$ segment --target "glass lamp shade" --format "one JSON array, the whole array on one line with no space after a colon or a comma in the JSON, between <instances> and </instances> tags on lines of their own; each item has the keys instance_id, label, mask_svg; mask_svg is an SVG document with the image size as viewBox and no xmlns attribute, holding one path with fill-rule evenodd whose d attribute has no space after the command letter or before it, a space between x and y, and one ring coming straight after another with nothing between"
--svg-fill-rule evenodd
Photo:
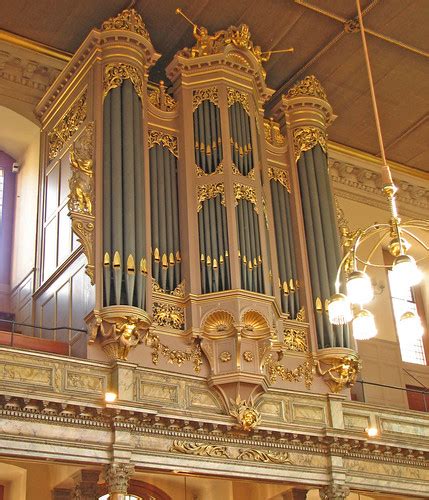
<instances>
[{"instance_id":1,"label":"glass lamp shade","mask_svg":"<svg viewBox=\"0 0 429 500\"><path fill-rule=\"evenodd\" d=\"M373 289L371 283L369 276L365 273L360 271L353 271L348 277L346 285L347 291L347 295L351 303L356 304L365 304L369 302L373 299L374 295Z\"/></svg>"},{"instance_id":2,"label":"glass lamp shade","mask_svg":"<svg viewBox=\"0 0 429 500\"><path fill-rule=\"evenodd\" d=\"M339 293L335 293L330 299L328 306L328 313L330 322L335 325L343 325L351 321L353 316L350 301L346 295Z\"/></svg>"},{"instance_id":3,"label":"glass lamp shade","mask_svg":"<svg viewBox=\"0 0 429 500\"><path fill-rule=\"evenodd\" d=\"M374 337L377 333L377 329L375 323L373 314L369 311L365 309L362 309L357 312L352 322L353 335L356 340L367 340Z\"/></svg>"},{"instance_id":4,"label":"glass lamp shade","mask_svg":"<svg viewBox=\"0 0 429 500\"><path fill-rule=\"evenodd\" d=\"M409 310L401 316L398 327L398 332L402 339L411 343L423 336L424 330L419 316Z\"/></svg>"},{"instance_id":5,"label":"glass lamp shade","mask_svg":"<svg viewBox=\"0 0 429 500\"><path fill-rule=\"evenodd\" d=\"M422 277L422 273L418 268L415 259L411 256L402 254L398 256L395 260L392 267L392 273L394 274L394 278L397 282L409 287L413 286L417 284L421 281Z\"/></svg>"}]
</instances>

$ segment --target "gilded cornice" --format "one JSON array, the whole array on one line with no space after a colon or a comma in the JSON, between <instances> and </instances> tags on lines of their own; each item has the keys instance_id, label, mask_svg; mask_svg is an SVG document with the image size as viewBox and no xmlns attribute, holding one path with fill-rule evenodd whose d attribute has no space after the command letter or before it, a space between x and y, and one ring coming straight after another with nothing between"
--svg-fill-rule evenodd
<instances>
[{"instance_id":1,"label":"gilded cornice","mask_svg":"<svg viewBox=\"0 0 429 500\"><path fill-rule=\"evenodd\" d=\"M328 101L327 96L325 91L320 83L314 75L311 75L306 77L302 80L295 84L287 93L286 98L291 98L305 96L316 97Z\"/></svg>"},{"instance_id":2,"label":"gilded cornice","mask_svg":"<svg viewBox=\"0 0 429 500\"><path fill-rule=\"evenodd\" d=\"M293 135L294 155L297 162L302 153L311 149L319 144L324 152L327 153L327 135L324 131L317 127L308 126L308 127L297 128L293 129Z\"/></svg>"},{"instance_id":3,"label":"gilded cornice","mask_svg":"<svg viewBox=\"0 0 429 500\"><path fill-rule=\"evenodd\" d=\"M143 80L139 70L132 65L120 63L110 63L105 66L103 86L103 93L105 97L109 92L109 91L122 85L123 81L129 78L133 85L135 90L141 99L143 99Z\"/></svg>"},{"instance_id":4,"label":"gilded cornice","mask_svg":"<svg viewBox=\"0 0 429 500\"><path fill-rule=\"evenodd\" d=\"M141 16L135 9L131 8L132 9L126 9L121 12L116 16L110 18L102 23L102 31L118 30L122 30L131 31L136 33L142 36L151 43L150 35L145 25Z\"/></svg>"}]
</instances>

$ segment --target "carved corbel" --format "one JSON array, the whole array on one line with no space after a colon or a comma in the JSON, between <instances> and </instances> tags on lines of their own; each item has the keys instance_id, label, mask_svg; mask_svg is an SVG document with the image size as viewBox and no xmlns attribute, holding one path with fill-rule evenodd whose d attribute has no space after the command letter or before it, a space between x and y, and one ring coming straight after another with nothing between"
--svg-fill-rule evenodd
<instances>
[{"instance_id":1,"label":"carved corbel","mask_svg":"<svg viewBox=\"0 0 429 500\"><path fill-rule=\"evenodd\" d=\"M362 368L362 363L357 353L348 349L333 348L329 348L318 354L316 361L317 373L321 375L331 391L335 393L339 393L344 389L352 387L356 381L356 379Z\"/></svg>"},{"instance_id":2,"label":"carved corbel","mask_svg":"<svg viewBox=\"0 0 429 500\"><path fill-rule=\"evenodd\" d=\"M90 122L87 126L82 134L76 142L70 152L70 161L72 169L72 175L69 181L69 188L70 188L68 205L69 213L72 223L72 230L77 235L78 241L82 244L85 255L87 259L86 272L91 280L91 284L95 283L94 246L95 214L94 209L95 200L94 191L93 152L94 145L93 141L94 131L94 123Z\"/></svg>"},{"instance_id":3,"label":"carved corbel","mask_svg":"<svg viewBox=\"0 0 429 500\"><path fill-rule=\"evenodd\" d=\"M131 349L135 348L139 344L143 342L147 331L151 323L149 316L141 309L130 306L108 306L99 311L94 310L85 320L88 325L90 336L89 343L93 344L98 337L100 340L101 346L108 357L115 360L126 360Z\"/></svg>"}]
</instances>

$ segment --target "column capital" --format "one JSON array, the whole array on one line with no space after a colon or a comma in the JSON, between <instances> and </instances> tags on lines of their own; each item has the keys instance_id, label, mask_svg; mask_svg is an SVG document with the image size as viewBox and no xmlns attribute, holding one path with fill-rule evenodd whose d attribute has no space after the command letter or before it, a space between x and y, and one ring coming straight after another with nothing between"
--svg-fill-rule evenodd
<instances>
[{"instance_id":1,"label":"column capital","mask_svg":"<svg viewBox=\"0 0 429 500\"><path fill-rule=\"evenodd\" d=\"M104 465L104 475L108 488L108 492L111 494L115 493L122 494L127 494L128 484L130 478L134 472L134 465L125 463L113 463L115 464Z\"/></svg>"},{"instance_id":2,"label":"column capital","mask_svg":"<svg viewBox=\"0 0 429 500\"><path fill-rule=\"evenodd\" d=\"M346 486L342 484L331 484L320 488L319 493L321 500L343 500L350 494L350 489Z\"/></svg>"}]
</instances>

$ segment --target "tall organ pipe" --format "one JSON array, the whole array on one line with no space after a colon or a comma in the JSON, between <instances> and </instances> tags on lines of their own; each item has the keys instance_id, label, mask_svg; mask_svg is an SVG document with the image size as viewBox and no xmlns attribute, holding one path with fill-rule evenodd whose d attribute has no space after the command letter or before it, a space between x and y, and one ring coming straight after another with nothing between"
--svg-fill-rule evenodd
<instances>
[{"instance_id":1,"label":"tall organ pipe","mask_svg":"<svg viewBox=\"0 0 429 500\"><path fill-rule=\"evenodd\" d=\"M222 161L223 157L221 139L220 112L218 106L208 100L203 100L194 111L193 115L194 133L195 161L197 166L202 169L204 174L209 174L214 173Z\"/></svg>"}]
</instances>

